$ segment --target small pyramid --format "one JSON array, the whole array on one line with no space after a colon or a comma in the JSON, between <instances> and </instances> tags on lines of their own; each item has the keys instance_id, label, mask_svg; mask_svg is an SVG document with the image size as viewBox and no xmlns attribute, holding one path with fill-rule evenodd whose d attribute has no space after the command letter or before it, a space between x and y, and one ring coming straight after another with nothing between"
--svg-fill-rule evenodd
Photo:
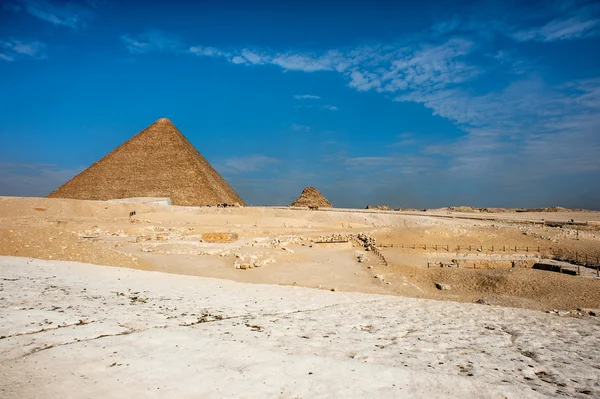
<instances>
[{"instance_id":1,"label":"small pyramid","mask_svg":"<svg viewBox=\"0 0 600 399\"><path fill-rule=\"evenodd\" d=\"M237 194L175 126L172 122L164 117L157 121L130 139L50 194L48 198L66 198L92 200L103 200L140 197L169 197L174 205L196 206L215 205L222 203L245 205L243 201Z\"/></svg>"},{"instance_id":2,"label":"small pyramid","mask_svg":"<svg viewBox=\"0 0 600 399\"><path fill-rule=\"evenodd\" d=\"M311 186L307 186L302 192L299 198L294 201L290 206L299 207L303 207L307 206L312 207L331 208L333 206L331 204L318 190Z\"/></svg>"}]
</instances>

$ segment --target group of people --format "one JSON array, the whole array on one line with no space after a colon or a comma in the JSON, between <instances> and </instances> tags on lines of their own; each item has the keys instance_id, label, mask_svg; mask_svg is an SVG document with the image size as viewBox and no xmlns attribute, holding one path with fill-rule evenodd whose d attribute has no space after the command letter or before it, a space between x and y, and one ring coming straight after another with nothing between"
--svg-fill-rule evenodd
<instances>
[{"instance_id":1,"label":"group of people","mask_svg":"<svg viewBox=\"0 0 600 399\"><path fill-rule=\"evenodd\" d=\"M131 217L136 215L136 211L131 211L129 214L129 218L131 218Z\"/></svg>"}]
</instances>

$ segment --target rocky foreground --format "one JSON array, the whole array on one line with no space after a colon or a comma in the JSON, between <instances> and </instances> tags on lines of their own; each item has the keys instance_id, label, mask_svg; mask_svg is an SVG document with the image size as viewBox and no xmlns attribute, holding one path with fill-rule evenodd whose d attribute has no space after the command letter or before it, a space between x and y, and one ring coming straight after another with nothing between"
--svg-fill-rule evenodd
<instances>
[{"instance_id":1,"label":"rocky foreground","mask_svg":"<svg viewBox=\"0 0 600 399\"><path fill-rule=\"evenodd\" d=\"M292 398L334 397L427 397L518 398L554 396L600 397L600 349L597 344L600 322L597 317L570 318L528 310L353 293L338 293L295 287L244 284L225 280L175 275L70 262L47 261L0 256L0 398L27 398L234 397L269 397Z\"/></svg>"}]
</instances>

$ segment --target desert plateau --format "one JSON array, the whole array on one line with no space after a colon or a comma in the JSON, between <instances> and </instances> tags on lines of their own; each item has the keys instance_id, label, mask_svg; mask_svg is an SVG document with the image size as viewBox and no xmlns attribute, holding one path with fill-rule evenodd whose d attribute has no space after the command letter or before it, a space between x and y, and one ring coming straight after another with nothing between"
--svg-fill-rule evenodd
<instances>
[{"instance_id":1,"label":"desert plateau","mask_svg":"<svg viewBox=\"0 0 600 399\"><path fill-rule=\"evenodd\" d=\"M45 391L44 397L71 397L74 388L84 396L127 397L143 392L145 397L241 397L252 388L251 396L304 397L312 396L385 397L539 397L561 395L585 398L600 395L597 337L599 327L600 283L594 263L600 254L599 212L460 212L449 209L422 211L395 211L292 207L191 207L167 205L159 199L104 201L1 197L0 202L0 347L2 355L0 391L3 397L36 397L36 392ZM198 388L188 384L193 376L213 381Z\"/></svg>"}]
</instances>

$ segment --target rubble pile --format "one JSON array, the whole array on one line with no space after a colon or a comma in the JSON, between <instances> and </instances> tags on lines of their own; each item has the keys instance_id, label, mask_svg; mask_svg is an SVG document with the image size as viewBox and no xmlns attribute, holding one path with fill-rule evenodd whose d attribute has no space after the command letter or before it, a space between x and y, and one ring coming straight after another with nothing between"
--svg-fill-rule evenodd
<instances>
[{"instance_id":1,"label":"rubble pile","mask_svg":"<svg viewBox=\"0 0 600 399\"><path fill-rule=\"evenodd\" d=\"M71 232L75 235L82 238L91 237L109 236L126 237L128 236L123 230L119 229L113 232L101 228L95 225L92 229L88 229L82 232Z\"/></svg>"},{"instance_id":2,"label":"rubble pile","mask_svg":"<svg viewBox=\"0 0 600 399\"><path fill-rule=\"evenodd\" d=\"M325 236L321 236L314 240L312 241L315 242L345 242L349 241L352 235L348 234L335 233L330 235Z\"/></svg>"},{"instance_id":3,"label":"rubble pile","mask_svg":"<svg viewBox=\"0 0 600 399\"><path fill-rule=\"evenodd\" d=\"M269 248L281 248L290 245L297 244L301 244L308 239L304 238L306 237L291 235L283 236L284 235L273 238L255 238L253 241L245 243L243 246L247 246Z\"/></svg>"},{"instance_id":4,"label":"rubble pile","mask_svg":"<svg viewBox=\"0 0 600 399\"><path fill-rule=\"evenodd\" d=\"M234 268L244 270L255 268L267 265L275 262L274 258L262 258L257 255L247 255L236 253L235 255Z\"/></svg>"},{"instance_id":5,"label":"rubble pile","mask_svg":"<svg viewBox=\"0 0 600 399\"><path fill-rule=\"evenodd\" d=\"M373 251L376 247L376 239L362 233L359 233L356 237L361 243L365 248L366 251Z\"/></svg>"},{"instance_id":6,"label":"rubble pile","mask_svg":"<svg viewBox=\"0 0 600 399\"><path fill-rule=\"evenodd\" d=\"M169 228L157 226L150 226L143 229L149 233L144 233L137 235L135 239L129 242L135 242L137 243L147 241L161 241L180 240L184 239L184 231L194 231L190 228L186 229L176 228Z\"/></svg>"}]
</instances>

